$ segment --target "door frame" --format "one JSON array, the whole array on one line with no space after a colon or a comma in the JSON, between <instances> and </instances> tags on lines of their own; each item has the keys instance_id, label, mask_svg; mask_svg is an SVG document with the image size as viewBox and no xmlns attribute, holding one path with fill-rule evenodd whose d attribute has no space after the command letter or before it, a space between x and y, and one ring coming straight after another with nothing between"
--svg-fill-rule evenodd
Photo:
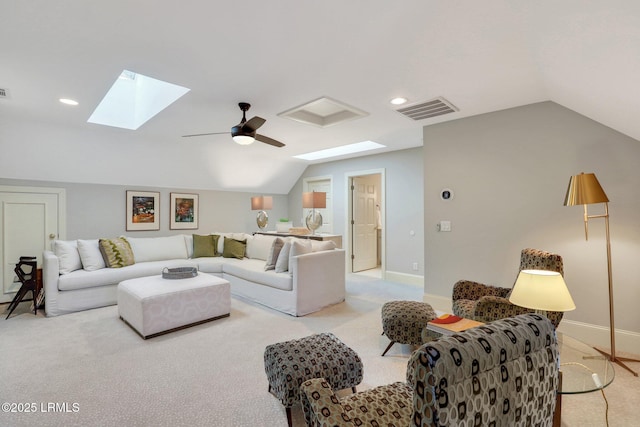
<instances>
[{"instance_id":1,"label":"door frame","mask_svg":"<svg viewBox=\"0 0 640 427\"><path fill-rule=\"evenodd\" d=\"M346 172L345 177L346 186L345 193L345 201L344 205L346 209L345 216L346 223L344 229L346 230L345 237L345 243L343 246L346 250L346 260L348 267L347 273L353 273L353 265L352 261L353 251L352 237L353 233L353 227L352 223L353 217L352 195L351 186L354 177L380 174L380 208L382 228L381 235L381 278L385 280L386 272L386 202L386 185L385 168L374 169Z\"/></svg>"}]
</instances>

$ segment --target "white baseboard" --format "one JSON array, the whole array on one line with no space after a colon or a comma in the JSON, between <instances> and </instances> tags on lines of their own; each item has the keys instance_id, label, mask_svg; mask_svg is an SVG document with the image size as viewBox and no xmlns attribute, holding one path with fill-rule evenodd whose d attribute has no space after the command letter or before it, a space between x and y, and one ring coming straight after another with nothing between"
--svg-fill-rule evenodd
<instances>
[{"instance_id":1,"label":"white baseboard","mask_svg":"<svg viewBox=\"0 0 640 427\"><path fill-rule=\"evenodd\" d=\"M558 327L558 331L588 344L606 349L610 349L610 336L608 328L597 325L563 319ZM640 355L640 333L631 331L616 329L616 352L625 352L637 355ZM429 303L438 314L447 313L451 313L451 298L424 293L423 297L423 301Z\"/></svg>"},{"instance_id":2,"label":"white baseboard","mask_svg":"<svg viewBox=\"0 0 640 427\"><path fill-rule=\"evenodd\" d=\"M387 270L384 275L383 279L386 280L406 284L410 285L417 286L424 288L424 277L419 275L415 275L404 273L389 271Z\"/></svg>"}]
</instances>

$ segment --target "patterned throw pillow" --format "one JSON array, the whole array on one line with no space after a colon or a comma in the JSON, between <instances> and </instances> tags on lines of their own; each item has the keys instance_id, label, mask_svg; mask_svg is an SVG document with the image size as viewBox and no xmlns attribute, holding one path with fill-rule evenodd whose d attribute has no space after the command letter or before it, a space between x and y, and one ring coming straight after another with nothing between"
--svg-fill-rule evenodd
<instances>
[{"instance_id":1,"label":"patterned throw pillow","mask_svg":"<svg viewBox=\"0 0 640 427\"><path fill-rule=\"evenodd\" d=\"M244 258L246 249L246 240L237 240L224 236L224 247L222 256L225 258L236 258L240 259Z\"/></svg>"},{"instance_id":2,"label":"patterned throw pillow","mask_svg":"<svg viewBox=\"0 0 640 427\"><path fill-rule=\"evenodd\" d=\"M123 237L110 239L99 239L100 252L101 252L105 262L106 267L111 268L119 268L135 264L133 252L128 241Z\"/></svg>"},{"instance_id":3,"label":"patterned throw pillow","mask_svg":"<svg viewBox=\"0 0 640 427\"><path fill-rule=\"evenodd\" d=\"M204 257L214 257L219 255L217 251L217 247L219 236L217 235L197 235L193 234L193 258Z\"/></svg>"}]
</instances>

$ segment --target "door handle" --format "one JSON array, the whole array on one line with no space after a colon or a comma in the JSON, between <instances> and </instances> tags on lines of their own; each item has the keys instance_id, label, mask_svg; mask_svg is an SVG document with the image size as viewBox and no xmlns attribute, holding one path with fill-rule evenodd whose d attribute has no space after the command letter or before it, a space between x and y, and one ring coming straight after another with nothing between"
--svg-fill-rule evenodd
<instances>
[{"instance_id":1,"label":"door handle","mask_svg":"<svg viewBox=\"0 0 640 427\"><path fill-rule=\"evenodd\" d=\"M55 233L51 233L50 235L49 233L49 237L50 239L54 239L56 238L56 234Z\"/></svg>"}]
</instances>

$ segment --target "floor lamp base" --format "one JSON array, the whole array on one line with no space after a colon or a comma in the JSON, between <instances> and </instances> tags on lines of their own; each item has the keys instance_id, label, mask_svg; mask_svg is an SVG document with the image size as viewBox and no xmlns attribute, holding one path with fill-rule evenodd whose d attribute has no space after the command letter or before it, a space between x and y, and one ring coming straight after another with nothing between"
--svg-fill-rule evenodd
<instances>
[{"instance_id":1,"label":"floor lamp base","mask_svg":"<svg viewBox=\"0 0 640 427\"><path fill-rule=\"evenodd\" d=\"M633 370L623 362L640 362L640 360L631 358L619 357L616 356L614 360L609 353L596 347L594 347L594 349L603 355L607 356L612 363L616 363L627 370L631 373L636 377L638 377L638 373Z\"/></svg>"}]
</instances>

